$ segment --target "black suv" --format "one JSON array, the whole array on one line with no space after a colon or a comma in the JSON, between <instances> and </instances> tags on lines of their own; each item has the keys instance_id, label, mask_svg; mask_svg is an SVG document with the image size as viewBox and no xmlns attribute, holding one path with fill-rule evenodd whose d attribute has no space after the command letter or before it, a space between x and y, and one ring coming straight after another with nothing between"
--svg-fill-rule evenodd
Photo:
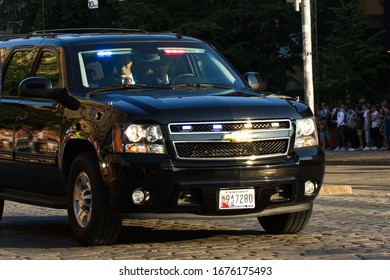
<instances>
[{"instance_id":1,"label":"black suv","mask_svg":"<svg viewBox=\"0 0 390 280\"><path fill-rule=\"evenodd\" d=\"M258 72L248 72L242 78L212 46L200 40L172 33L153 34L134 30L114 30L81 32L52 30L0 39L1 68L0 91L0 218L6 200L68 210L70 225L79 242L86 245L109 244L115 242L120 232L122 219L175 218L257 218L264 229L271 233L295 233L303 229L309 220L313 206L313 201L319 192L324 176L324 153L318 146L315 120L309 106L292 98L277 96L264 91Z\"/></svg>"}]
</instances>

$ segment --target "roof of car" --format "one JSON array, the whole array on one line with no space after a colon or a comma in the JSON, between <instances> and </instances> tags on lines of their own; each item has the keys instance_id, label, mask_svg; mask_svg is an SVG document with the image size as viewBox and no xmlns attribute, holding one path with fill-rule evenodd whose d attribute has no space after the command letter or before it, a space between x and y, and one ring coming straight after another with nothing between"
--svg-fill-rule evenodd
<instances>
[{"instance_id":1,"label":"roof of car","mask_svg":"<svg viewBox=\"0 0 390 280\"><path fill-rule=\"evenodd\" d=\"M102 29L98 28L94 28L90 29L58 29L52 30L36 31L26 34L4 35L0 37L0 41L30 40L32 41L36 39L40 40L45 39L57 39L64 42L71 43L82 43L105 42L107 41L112 42L122 42L127 40L132 41L172 41L201 42L203 41L190 37L182 36L180 32L175 33L173 32L167 32L151 33L137 29L126 29L106 28Z\"/></svg>"}]
</instances>

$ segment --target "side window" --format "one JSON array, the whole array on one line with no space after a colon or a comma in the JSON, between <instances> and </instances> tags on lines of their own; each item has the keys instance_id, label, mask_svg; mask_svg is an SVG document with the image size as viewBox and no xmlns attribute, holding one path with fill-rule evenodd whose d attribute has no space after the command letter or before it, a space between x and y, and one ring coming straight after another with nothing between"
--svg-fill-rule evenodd
<instances>
[{"instance_id":1,"label":"side window","mask_svg":"<svg viewBox=\"0 0 390 280\"><path fill-rule=\"evenodd\" d=\"M53 53L52 52L44 51L41 56L39 60L37 69L35 73L35 76L42 76L47 78L51 80L53 88L57 88L60 84L60 70L57 56Z\"/></svg>"},{"instance_id":2,"label":"side window","mask_svg":"<svg viewBox=\"0 0 390 280\"><path fill-rule=\"evenodd\" d=\"M17 51L13 53L11 59L6 68L3 79L2 90L2 97L13 96L18 96L18 86L21 81L28 76L28 74L31 68L31 60L33 56L31 51L22 50L24 51Z\"/></svg>"}]
</instances>

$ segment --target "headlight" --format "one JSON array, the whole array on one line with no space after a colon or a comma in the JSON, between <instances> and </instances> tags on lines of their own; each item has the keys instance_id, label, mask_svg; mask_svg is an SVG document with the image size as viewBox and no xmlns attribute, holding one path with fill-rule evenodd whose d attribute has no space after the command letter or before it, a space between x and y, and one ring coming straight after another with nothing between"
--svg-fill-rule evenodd
<instances>
[{"instance_id":1,"label":"headlight","mask_svg":"<svg viewBox=\"0 0 390 280\"><path fill-rule=\"evenodd\" d=\"M143 153L162 154L166 153L165 145L161 129L159 125L145 124L117 124L114 126L113 137L114 152L136 153Z\"/></svg>"},{"instance_id":2,"label":"headlight","mask_svg":"<svg viewBox=\"0 0 390 280\"><path fill-rule=\"evenodd\" d=\"M134 142L138 142L145 136L145 132L140 125L131 125L127 127L127 128L124 132L124 133L127 137L129 141Z\"/></svg>"},{"instance_id":3,"label":"headlight","mask_svg":"<svg viewBox=\"0 0 390 280\"><path fill-rule=\"evenodd\" d=\"M300 119L296 120L296 127L295 144L294 148L300 148L314 146L318 145L318 141L317 130L316 124L314 118L303 118L305 119Z\"/></svg>"},{"instance_id":4,"label":"headlight","mask_svg":"<svg viewBox=\"0 0 390 280\"><path fill-rule=\"evenodd\" d=\"M146 129L145 134L146 134L145 136L147 140L147 141L152 142L152 143L157 141L161 139L162 139L162 134L159 126L153 125L155 126L150 126Z\"/></svg>"}]
</instances>

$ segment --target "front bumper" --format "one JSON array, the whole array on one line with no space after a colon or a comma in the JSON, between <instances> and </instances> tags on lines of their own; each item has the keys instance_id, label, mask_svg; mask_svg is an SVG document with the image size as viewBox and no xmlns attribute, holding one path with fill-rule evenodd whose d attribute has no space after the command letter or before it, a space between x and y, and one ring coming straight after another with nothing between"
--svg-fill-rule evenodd
<instances>
[{"instance_id":1,"label":"front bumper","mask_svg":"<svg viewBox=\"0 0 390 280\"><path fill-rule=\"evenodd\" d=\"M116 154L111 155L105 159L106 170L102 171L108 187L109 202L112 210L116 215L129 218L221 218L256 217L303 211L311 208L313 201L318 194L323 180L325 165L325 157L323 151L316 147L297 150L283 158L241 162L206 162L196 163L192 161L172 162L167 157L163 156ZM242 188L255 188L255 207L250 209L219 209L219 189L239 189ZM134 204L131 197L134 189L141 189L147 191L150 195L150 199L140 204ZM315 182L318 187L312 196L304 196L304 186L307 181Z\"/></svg>"}]
</instances>

